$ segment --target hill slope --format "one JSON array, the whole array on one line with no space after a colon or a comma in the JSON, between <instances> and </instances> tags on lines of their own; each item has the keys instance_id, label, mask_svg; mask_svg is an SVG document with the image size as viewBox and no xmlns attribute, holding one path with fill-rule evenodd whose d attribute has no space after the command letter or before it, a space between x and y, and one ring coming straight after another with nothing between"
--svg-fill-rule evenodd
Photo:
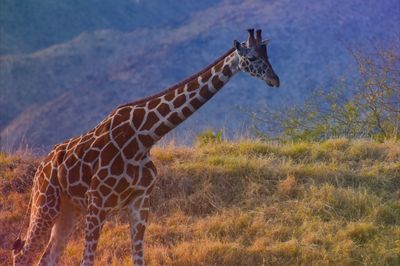
<instances>
[{"instance_id":1,"label":"hill slope","mask_svg":"<svg viewBox=\"0 0 400 266\"><path fill-rule=\"evenodd\" d=\"M400 22L399 1L391 0L382 2L358 0L348 1L264 1L260 0L242 1L202 1L198 5L191 1L136 1L119 0L111 6L105 1L90 1L67 1L59 6L51 1L27 1L19 5L6 0L8 9L1 9L1 44L5 45L4 51L17 49L23 44L32 46L0 57L0 135L3 144L15 148L25 138L30 146L44 146L46 150L54 144L91 128L118 104L127 102L159 91L205 66L230 48L234 39L244 40L246 36L245 29L254 26L263 28L265 38L272 39L269 52L274 68L283 82L280 90L268 90L262 82L240 74L208 104L180 127L178 134L183 137L190 129L197 133L207 127L222 128L237 128L238 124L248 126L250 120L238 110L238 106L254 111L259 105L282 106L304 99L313 88L331 84L344 75L352 79L356 70L344 45L357 45L369 47L372 41L383 43L396 36L395 30ZM30 16L20 16L28 12Z\"/></svg>"},{"instance_id":2,"label":"hill slope","mask_svg":"<svg viewBox=\"0 0 400 266\"><path fill-rule=\"evenodd\" d=\"M278 144L249 141L203 145L196 148L185 148L169 146L155 149L152 153L159 171L159 180L152 196L152 212L146 238L146 260L149 265L353 265L399 265L400 258L400 144L392 142L380 143L364 140L350 141L343 138L319 143ZM0 225L1 229L0 242L0 260L10 264L10 247L20 228L28 200L32 170L37 160L2 154L0 158ZM98 249L97 265L130 265L129 245L129 232L126 217L110 219L104 228ZM78 264L82 250L82 228L78 227L61 261L67 265Z\"/></svg>"}]
</instances>

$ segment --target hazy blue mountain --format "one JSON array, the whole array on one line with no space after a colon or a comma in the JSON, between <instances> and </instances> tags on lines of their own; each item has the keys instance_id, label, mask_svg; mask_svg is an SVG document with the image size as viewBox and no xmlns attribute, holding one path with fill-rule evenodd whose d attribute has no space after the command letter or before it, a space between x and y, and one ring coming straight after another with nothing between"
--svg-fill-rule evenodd
<instances>
[{"instance_id":1,"label":"hazy blue mountain","mask_svg":"<svg viewBox=\"0 0 400 266\"><path fill-rule=\"evenodd\" d=\"M347 1L291 1L287 0L273 1L250 0L246 1L153 1L112 1L74 1L27 1L18 5L11 1L1 1L1 7L6 6L7 12L2 9L0 18L1 22L0 93L0 128L3 147L20 145L21 141L35 147L41 146L47 149L53 144L91 128L106 114L118 105L159 91L175 83L205 66L230 48L234 39L244 40L247 36L244 30L250 27L261 27L265 37L271 39L269 50L271 62L283 82L279 90L267 88L264 83L240 73L211 101L178 128L177 138L187 141L193 136L187 132L196 132L208 127L239 131L248 126L249 120L237 107L255 111L261 105L282 106L303 100L316 87L328 87L343 76L351 78L355 76L355 66L345 46L368 48L374 43L384 43L398 36L400 21L400 1L389 0L380 2L359 0ZM20 16L29 13L25 18Z\"/></svg>"},{"instance_id":2,"label":"hazy blue mountain","mask_svg":"<svg viewBox=\"0 0 400 266\"><path fill-rule=\"evenodd\" d=\"M27 53L46 48L51 45L67 41L84 32L91 32L104 29L112 29L126 32L141 28L172 27L180 25L194 12L212 5L216 1L206 0L200 1L182 0L178 1L172 0L147 0L143 1L137 0L83 0L64 0L60 1L48 0L26 0L22 1L8 0L0 0L0 31L2 39L0 45L0 54L10 54Z\"/></svg>"}]
</instances>

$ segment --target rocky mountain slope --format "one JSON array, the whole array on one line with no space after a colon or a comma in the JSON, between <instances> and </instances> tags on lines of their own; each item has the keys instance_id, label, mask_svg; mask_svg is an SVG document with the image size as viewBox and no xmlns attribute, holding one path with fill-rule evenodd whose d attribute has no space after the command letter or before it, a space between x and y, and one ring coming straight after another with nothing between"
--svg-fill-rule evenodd
<instances>
[{"instance_id":1,"label":"rocky mountain slope","mask_svg":"<svg viewBox=\"0 0 400 266\"><path fill-rule=\"evenodd\" d=\"M0 12L1 25L0 90L0 135L2 148L16 148L24 143L34 147L43 147L45 151L53 144L90 129L106 114L118 105L157 92L205 66L231 47L233 39L244 40L246 36L245 29L251 26L263 28L266 37L272 39L269 52L274 68L281 78L283 84L279 90L270 90L262 82L240 74L236 77L206 106L178 128L176 138L188 140L187 132L197 132L209 127L235 129L249 126L249 118L241 112L239 107L254 111L261 105L284 106L303 99L316 87L328 87L342 77L354 78L355 68L346 46L369 46L375 42L381 43L396 37L395 29L400 22L400 3L390 0L380 3L373 1L263 1L259 0L239 1L204 1L196 4L191 1L119 1L110 6L107 2L90 1L74 5L75 0L62 4L55 4L50 1L29 1L18 6L3 0L1 5L7 7ZM30 14L22 19L21 14Z\"/></svg>"}]
</instances>

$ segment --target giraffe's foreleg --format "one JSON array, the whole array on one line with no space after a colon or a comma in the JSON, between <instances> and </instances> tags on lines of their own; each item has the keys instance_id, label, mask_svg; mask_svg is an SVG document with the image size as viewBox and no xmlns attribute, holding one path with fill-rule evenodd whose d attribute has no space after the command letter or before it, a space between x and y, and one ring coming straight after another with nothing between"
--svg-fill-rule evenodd
<instances>
[{"instance_id":1,"label":"giraffe's foreleg","mask_svg":"<svg viewBox=\"0 0 400 266\"><path fill-rule=\"evenodd\" d=\"M70 236L74 229L77 218L80 212L65 198L62 200L60 213L51 232L51 237L46 249L40 261L39 265L57 265L59 259L67 243Z\"/></svg>"},{"instance_id":2,"label":"giraffe's foreleg","mask_svg":"<svg viewBox=\"0 0 400 266\"><path fill-rule=\"evenodd\" d=\"M144 197L137 199L130 204L128 208L128 214L130 226L131 238L131 243L132 259L133 265L144 265L144 236L147 225L147 223L149 212L149 196L145 195Z\"/></svg>"},{"instance_id":3,"label":"giraffe's foreleg","mask_svg":"<svg viewBox=\"0 0 400 266\"><path fill-rule=\"evenodd\" d=\"M88 206L86 215L85 232L85 236L84 251L82 260L81 265L84 266L89 266L93 265L95 253L100 235L101 230L104 224L107 214L101 207L102 202L100 197L89 192L87 193L88 201Z\"/></svg>"}]
</instances>

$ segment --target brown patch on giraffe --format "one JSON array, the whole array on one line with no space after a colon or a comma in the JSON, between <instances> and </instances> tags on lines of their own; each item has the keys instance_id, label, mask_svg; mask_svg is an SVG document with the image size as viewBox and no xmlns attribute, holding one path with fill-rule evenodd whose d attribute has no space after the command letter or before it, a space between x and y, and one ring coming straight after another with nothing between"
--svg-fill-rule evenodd
<instances>
[{"instance_id":1,"label":"brown patch on giraffe","mask_svg":"<svg viewBox=\"0 0 400 266\"><path fill-rule=\"evenodd\" d=\"M98 176L94 176L91 181L90 186L93 189L97 189L100 184L101 184L101 180Z\"/></svg>"},{"instance_id":2,"label":"brown patch on giraffe","mask_svg":"<svg viewBox=\"0 0 400 266\"><path fill-rule=\"evenodd\" d=\"M164 103L162 103L157 109L159 113L163 116L167 115L171 110L170 109L168 104Z\"/></svg>"},{"instance_id":3,"label":"brown patch on giraffe","mask_svg":"<svg viewBox=\"0 0 400 266\"><path fill-rule=\"evenodd\" d=\"M192 113L192 112L188 107L184 107L186 108L183 108L182 112L185 117L187 117L191 115Z\"/></svg>"},{"instance_id":4,"label":"brown patch on giraffe","mask_svg":"<svg viewBox=\"0 0 400 266\"><path fill-rule=\"evenodd\" d=\"M98 178L102 180L103 180L109 176L108 171L107 169L101 169L97 174Z\"/></svg>"},{"instance_id":5,"label":"brown patch on giraffe","mask_svg":"<svg viewBox=\"0 0 400 266\"><path fill-rule=\"evenodd\" d=\"M191 99L190 104L191 104L193 108L197 109L202 106L202 103L196 98L192 100Z\"/></svg>"},{"instance_id":6,"label":"brown patch on giraffe","mask_svg":"<svg viewBox=\"0 0 400 266\"><path fill-rule=\"evenodd\" d=\"M105 185L106 184L111 187L112 187L116 184L117 180L117 179L113 177L108 177L110 178L105 179L104 183L105 181Z\"/></svg>"},{"instance_id":7,"label":"brown patch on giraffe","mask_svg":"<svg viewBox=\"0 0 400 266\"><path fill-rule=\"evenodd\" d=\"M78 185L70 186L68 190L70 195L75 196L83 197L85 194L87 190L87 187L84 186L80 184L76 184Z\"/></svg>"},{"instance_id":8,"label":"brown patch on giraffe","mask_svg":"<svg viewBox=\"0 0 400 266\"><path fill-rule=\"evenodd\" d=\"M180 89L177 89L177 95L179 95L185 92L185 86L181 86L181 87L178 88Z\"/></svg>"},{"instance_id":9,"label":"brown patch on giraffe","mask_svg":"<svg viewBox=\"0 0 400 266\"><path fill-rule=\"evenodd\" d=\"M215 73L216 72L220 72L221 69L224 64L224 62L222 61L220 62L214 66Z\"/></svg>"},{"instance_id":10,"label":"brown patch on giraffe","mask_svg":"<svg viewBox=\"0 0 400 266\"><path fill-rule=\"evenodd\" d=\"M118 196L114 193L110 195L107 199L104 205L104 207L113 207L117 205L118 203Z\"/></svg>"},{"instance_id":11,"label":"brown patch on giraffe","mask_svg":"<svg viewBox=\"0 0 400 266\"><path fill-rule=\"evenodd\" d=\"M139 161L143 159L144 158L144 154L142 153L137 153L137 154L134 159L135 161Z\"/></svg>"},{"instance_id":12,"label":"brown patch on giraffe","mask_svg":"<svg viewBox=\"0 0 400 266\"><path fill-rule=\"evenodd\" d=\"M176 92L172 91L168 93L164 96L164 98L166 101L170 101L174 99L175 95L175 93Z\"/></svg>"},{"instance_id":13,"label":"brown patch on giraffe","mask_svg":"<svg viewBox=\"0 0 400 266\"><path fill-rule=\"evenodd\" d=\"M39 195L36 199L36 206L40 206L44 204L46 201L46 196L42 194L43 195Z\"/></svg>"},{"instance_id":14,"label":"brown patch on giraffe","mask_svg":"<svg viewBox=\"0 0 400 266\"><path fill-rule=\"evenodd\" d=\"M199 85L197 80L193 80L189 82L187 87L187 91L189 92L194 91L198 89Z\"/></svg>"},{"instance_id":15,"label":"brown patch on giraffe","mask_svg":"<svg viewBox=\"0 0 400 266\"><path fill-rule=\"evenodd\" d=\"M95 161L98 157L99 153L99 151L91 149L87 151L83 157L83 161L88 162L86 163L91 163Z\"/></svg>"},{"instance_id":16,"label":"brown patch on giraffe","mask_svg":"<svg viewBox=\"0 0 400 266\"><path fill-rule=\"evenodd\" d=\"M116 185L115 190L117 193L121 193L127 189L130 185L125 178L121 178L118 182L117 187Z\"/></svg>"},{"instance_id":17,"label":"brown patch on giraffe","mask_svg":"<svg viewBox=\"0 0 400 266\"><path fill-rule=\"evenodd\" d=\"M129 137L133 136L135 132L134 131L129 124L126 124L117 128L112 131L112 137L118 145L118 147L122 148L124 144L125 144Z\"/></svg>"},{"instance_id":18,"label":"brown patch on giraffe","mask_svg":"<svg viewBox=\"0 0 400 266\"><path fill-rule=\"evenodd\" d=\"M99 222L97 218L97 217L92 216L87 218L87 222L89 223L89 227L92 229L93 229L97 226ZM98 209L96 208L91 208L91 211L95 210L98 211ZM97 214L97 213L98 212L94 213Z\"/></svg>"},{"instance_id":19,"label":"brown patch on giraffe","mask_svg":"<svg viewBox=\"0 0 400 266\"><path fill-rule=\"evenodd\" d=\"M147 216L149 212L148 210L141 210L140 212L140 216L143 217Z\"/></svg>"},{"instance_id":20,"label":"brown patch on giraffe","mask_svg":"<svg viewBox=\"0 0 400 266\"><path fill-rule=\"evenodd\" d=\"M138 148L138 144L136 139L133 139L123 150L124 156L128 159L130 159L134 157L134 156L137 152Z\"/></svg>"},{"instance_id":21,"label":"brown patch on giraffe","mask_svg":"<svg viewBox=\"0 0 400 266\"><path fill-rule=\"evenodd\" d=\"M69 174L68 172L69 179L69 183L74 183L80 180L80 163L76 163L70 170L69 168Z\"/></svg>"},{"instance_id":22,"label":"brown patch on giraffe","mask_svg":"<svg viewBox=\"0 0 400 266\"><path fill-rule=\"evenodd\" d=\"M174 113L173 114L169 116L168 121L169 121L173 124L176 125L180 123L181 121L182 123L182 120L178 115L176 112Z\"/></svg>"},{"instance_id":23,"label":"brown patch on giraffe","mask_svg":"<svg viewBox=\"0 0 400 266\"><path fill-rule=\"evenodd\" d=\"M80 158L84 157L83 156L83 155L87 149L88 145L83 143L84 144L81 143L77 144L73 150L74 153Z\"/></svg>"},{"instance_id":24,"label":"brown patch on giraffe","mask_svg":"<svg viewBox=\"0 0 400 266\"><path fill-rule=\"evenodd\" d=\"M134 261L134 265L143 265L143 260L141 259L135 259ZM140 254L139 256L141 256Z\"/></svg>"},{"instance_id":25,"label":"brown patch on giraffe","mask_svg":"<svg viewBox=\"0 0 400 266\"><path fill-rule=\"evenodd\" d=\"M141 130L150 130L152 127L159 119L155 113L156 112L149 112L146 118L146 122L145 123L141 128Z\"/></svg>"},{"instance_id":26,"label":"brown patch on giraffe","mask_svg":"<svg viewBox=\"0 0 400 266\"><path fill-rule=\"evenodd\" d=\"M52 166L50 162L47 162L45 166L44 167L42 172L48 177L52 176L51 175Z\"/></svg>"},{"instance_id":27,"label":"brown patch on giraffe","mask_svg":"<svg viewBox=\"0 0 400 266\"><path fill-rule=\"evenodd\" d=\"M67 177L67 170L65 166L64 165L60 165L58 169L58 176L59 182L62 188L65 189L66 189L68 184Z\"/></svg>"},{"instance_id":28,"label":"brown patch on giraffe","mask_svg":"<svg viewBox=\"0 0 400 266\"><path fill-rule=\"evenodd\" d=\"M158 136L162 136L164 135L172 129L166 125L164 124L166 123L162 123L155 131L155 132Z\"/></svg>"},{"instance_id":29,"label":"brown patch on giraffe","mask_svg":"<svg viewBox=\"0 0 400 266\"><path fill-rule=\"evenodd\" d=\"M215 89L217 89L217 90L221 88L224 84L219 78L216 74L212 79L212 83Z\"/></svg>"},{"instance_id":30,"label":"brown patch on giraffe","mask_svg":"<svg viewBox=\"0 0 400 266\"><path fill-rule=\"evenodd\" d=\"M114 145L114 144L110 142L106 146L102 151L100 155L101 161L101 165L104 166L104 165L108 165L110 162L115 156L118 152L118 150Z\"/></svg>"},{"instance_id":31,"label":"brown patch on giraffe","mask_svg":"<svg viewBox=\"0 0 400 266\"><path fill-rule=\"evenodd\" d=\"M48 186L45 194L47 195L45 196L50 196L56 192L54 188L52 186Z\"/></svg>"},{"instance_id":32,"label":"brown patch on giraffe","mask_svg":"<svg viewBox=\"0 0 400 266\"><path fill-rule=\"evenodd\" d=\"M155 174L156 172L156 168L153 162L151 161L150 161L146 163L145 166L146 168L151 169Z\"/></svg>"},{"instance_id":33,"label":"brown patch on giraffe","mask_svg":"<svg viewBox=\"0 0 400 266\"><path fill-rule=\"evenodd\" d=\"M132 191L131 189L127 189L129 190L125 190L120 196L121 201L123 202L123 206L125 206L126 205L130 195L131 195Z\"/></svg>"},{"instance_id":34,"label":"brown patch on giraffe","mask_svg":"<svg viewBox=\"0 0 400 266\"><path fill-rule=\"evenodd\" d=\"M229 66L227 65L225 65L222 71L222 73L226 76L230 77L232 74L232 72Z\"/></svg>"},{"instance_id":35,"label":"brown patch on giraffe","mask_svg":"<svg viewBox=\"0 0 400 266\"><path fill-rule=\"evenodd\" d=\"M138 137L142 144L146 147L148 147L154 144L154 142L153 138L147 135L139 135Z\"/></svg>"},{"instance_id":36,"label":"brown patch on giraffe","mask_svg":"<svg viewBox=\"0 0 400 266\"><path fill-rule=\"evenodd\" d=\"M214 94L209 91L208 85L205 85L201 88L200 93L200 94L203 98L208 99L212 97L213 95Z\"/></svg>"},{"instance_id":37,"label":"brown patch on giraffe","mask_svg":"<svg viewBox=\"0 0 400 266\"><path fill-rule=\"evenodd\" d=\"M99 214L100 210L97 208L93 208L92 210L91 208L92 214L93 214L97 216ZM102 195L98 194L96 195L100 196ZM101 201L100 199L99 201Z\"/></svg>"},{"instance_id":38,"label":"brown patch on giraffe","mask_svg":"<svg viewBox=\"0 0 400 266\"><path fill-rule=\"evenodd\" d=\"M95 136L98 137L98 136L102 135L110 130L111 123L111 119L108 119L100 125L95 131Z\"/></svg>"},{"instance_id":39,"label":"brown patch on giraffe","mask_svg":"<svg viewBox=\"0 0 400 266\"><path fill-rule=\"evenodd\" d=\"M196 92L192 92L189 96L189 98L193 98L196 94Z\"/></svg>"},{"instance_id":40,"label":"brown patch on giraffe","mask_svg":"<svg viewBox=\"0 0 400 266\"><path fill-rule=\"evenodd\" d=\"M61 150L57 152L55 157L55 161L57 165L60 165L62 162L64 158L65 152L64 150Z\"/></svg>"},{"instance_id":41,"label":"brown patch on giraffe","mask_svg":"<svg viewBox=\"0 0 400 266\"><path fill-rule=\"evenodd\" d=\"M156 99L150 101L148 105L148 107L150 110L156 108L161 101L160 98L156 98Z\"/></svg>"},{"instance_id":42,"label":"brown patch on giraffe","mask_svg":"<svg viewBox=\"0 0 400 266\"><path fill-rule=\"evenodd\" d=\"M71 153L73 152L67 152L65 157L67 158L64 162L67 167L70 167L76 162L77 158Z\"/></svg>"},{"instance_id":43,"label":"brown patch on giraffe","mask_svg":"<svg viewBox=\"0 0 400 266\"><path fill-rule=\"evenodd\" d=\"M99 137L93 142L92 147L93 148L101 150L106 144L110 142L110 139L109 134L106 134Z\"/></svg>"},{"instance_id":44,"label":"brown patch on giraffe","mask_svg":"<svg viewBox=\"0 0 400 266\"><path fill-rule=\"evenodd\" d=\"M72 139L68 144L66 148L67 149L69 149L75 146L81 139L81 137L74 137L76 138L72 138Z\"/></svg>"},{"instance_id":45,"label":"brown patch on giraffe","mask_svg":"<svg viewBox=\"0 0 400 266\"><path fill-rule=\"evenodd\" d=\"M175 108L179 108L181 106L185 103L186 99L185 95L181 95L177 97L173 102L173 104Z\"/></svg>"},{"instance_id":46,"label":"brown patch on giraffe","mask_svg":"<svg viewBox=\"0 0 400 266\"><path fill-rule=\"evenodd\" d=\"M82 174L81 178L84 183L88 185L90 184L90 182L92 175L93 171L92 173L92 168L88 165L84 163L82 163L81 166L82 170Z\"/></svg>"},{"instance_id":47,"label":"brown patch on giraffe","mask_svg":"<svg viewBox=\"0 0 400 266\"><path fill-rule=\"evenodd\" d=\"M86 135L82 137L81 142L82 143L88 142L92 140L93 138L94 140L94 136L93 133L88 134L90 133L86 134Z\"/></svg>"},{"instance_id":48,"label":"brown patch on giraffe","mask_svg":"<svg viewBox=\"0 0 400 266\"><path fill-rule=\"evenodd\" d=\"M113 116L112 120L112 124L111 129L113 129L117 127L128 120L129 119L129 115L128 117L123 117L123 116L119 114L115 114L117 115Z\"/></svg>"},{"instance_id":49,"label":"brown patch on giraffe","mask_svg":"<svg viewBox=\"0 0 400 266\"><path fill-rule=\"evenodd\" d=\"M155 185L154 181L147 189L147 194L150 194L152 191Z\"/></svg>"},{"instance_id":50,"label":"brown patch on giraffe","mask_svg":"<svg viewBox=\"0 0 400 266\"><path fill-rule=\"evenodd\" d=\"M50 221L55 217L57 216L55 215L57 215L59 211L55 209L55 208L59 209L59 201L54 201L55 205L53 206L54 208L51 208L48 212L48 216L47 220ZM49 223L47 226L48 227L50 227L50 222Z\"/></svg>"},{"instance_id":51,"label":"brown patch on giraffe","mask_svg":"<svg viewBox=\"0 0 400 266\"><path fill-rule=\"evenodd\" d=\"M209 80L212 74L211 69L209 70L202 75L201 78L202 82L205 83Z\"/></svg>"},{"instance_id":52,"label":"brown patch on giraffe","mask_svg":"<svg viewBox=\"0 0 400 266\"><path fill-rule=\"evenodd\" d=\"M107 215L107 212L105 211L99 211L99 217L101 221L102 219L102 221L106 219Z\"/></svg>"},{"instance_id":53,"label":"brown patch on giraffe","mask_svg":"<svg viewBox=\"0 0 400 266\"><path fill-rule=\"evenodd\" d=\"M124 169L124 162L120 153L119 153L115 159L114 160L111 166L111 174L117 176L123 173Z\"/></svg>"},{"instance_id":54,"label":"brown patch on giraffe","mask_svg":"<svg viewBox=\"0 0 400 266\"><path fill-rule=\"evenodd\" d=\"M145 113L144 109L140 109L142 108L138 109L135 109L133 113L133 124L136 129L138 129L142 123L144 118Z\"/></svg>"},{"instance_id":55,"label":"brown patch on giraffe","mask_svg":"<svg viewBox=\"0 0 400 266\"><path fill-rule=\"evenodd\" d=\"M117 127L117 126L126 121L129 120L131 111L131 108L127 107L123 107L125 108L118 109L115 115L113 116L112 127L113 128Z\"/></svg>"},{"instance_id":56,"label":"brown patch on giraffe","mask_svg":"<svg viewBox=\"0 0 400 266\"><path fill-rule=\"evenodd\" d=\"M126 173L128 177L129 176L132 179L131 184L135 185L139 177L139 167L135 165L129 164L127 165L127 169Z\"/></svg>"},{"instance_id":57,"label":"brown patch on giraffe","mask_svg":"<svg viewBox=\"0 0 400 266\"><path fill-rule=\"evenodd\" d=\"M147 174L145 174L145 171L150 172L146 169L143 169L143 175L138 185L145 187L147 187L152 183L154 179L151 175Z\"/></svg>"},{"instance_id":58,"label":"brown patch on giraffe","mask_svg":"<svg viewBox=\"0 0 400 266\"><path fill-rule=\"evenodd\" d=\"M107 196L111 191L112 190L108 187L104 185L101 185L99 189L101 194L104 196Z\"/></svg>"},{"instance_id":59,"label":"brown patch on giraffe","mask_svg":"<svg viewBox=\"0 0 400 266\"><path fill-rule=\"evenodd\" d=\"M57 169L54 167L52 167L50 179L50 184L54 186L59 186L57 175L58 173L57 174Z\"/></svg>"},{"instance_id":60,"label":"brown patch on giraffe","mask_svg":"<svg viewBox=\"0 0 400 266\"><path fill-rule=\"evenodd\" d=\"M138 224L136 227L137 232L135 236L135 240L142 240L144 237L144 235L146 227L142 224Z\"/></svg>"},{"instance_id":61,"label":"brown patch on giraffe","mask_svg":"<svg viewBox=\"0 0 400 266\"><path fill-rule=\"evenodd\" d=\"M138 251L143 249L143 244L141 243L137 244L135 247L135 251Z\"/></svg>"}]
</instances>

